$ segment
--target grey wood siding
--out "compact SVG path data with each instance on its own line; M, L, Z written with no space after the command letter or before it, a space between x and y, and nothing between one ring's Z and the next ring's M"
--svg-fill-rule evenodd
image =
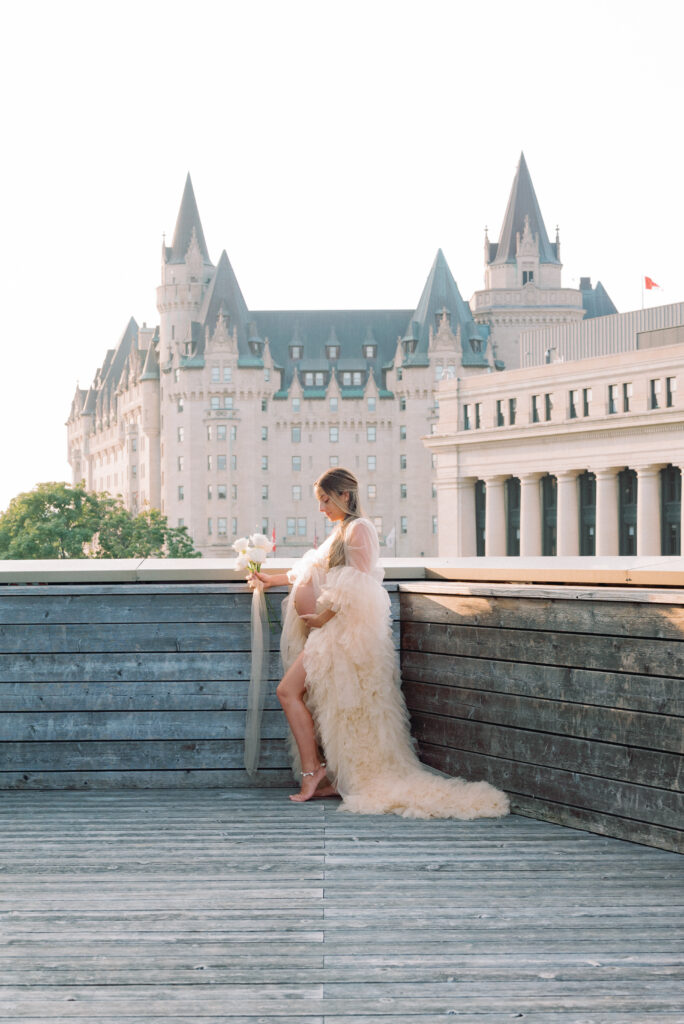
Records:
M274 693L279 677L279 611L285 589L272 590L269 596L274 628L271 634L270 688L263 717L261 771L254 781L243 770L245 712L250 668L250 594L244 584L196 583L170 584L100 584L0 586L0 789L155 787L227 787L289 785L291 778L285 743L286 723ZM388 583L395 621L396 644L399 640L397 585Z
M669 849L682 849L683 826L682 773L684 689L684 597L679 593L584 590L449 584L411 584L400 587L403 685L422 759L440 770L469 778L485 778L509 792L514 810L525 815Z

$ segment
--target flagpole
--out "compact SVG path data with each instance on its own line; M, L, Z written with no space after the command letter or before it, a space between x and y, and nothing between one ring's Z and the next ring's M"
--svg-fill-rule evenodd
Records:
M641 300L642 306L641 304L642 312L645 308L644 303L644 284L645 278L643 274L641 276Z

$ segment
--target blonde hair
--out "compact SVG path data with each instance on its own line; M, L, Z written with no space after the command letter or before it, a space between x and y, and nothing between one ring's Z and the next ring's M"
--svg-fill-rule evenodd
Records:
M345 518L341 521L339 529L331 544L328 561L329 568L345 564L344 547L345 534L349 524L355 519L363 516L359 495L359 485L355 476L348 470L341 467L334 467L324 472L314 483L314 490L317 494L321 492L328 496L336 507L345 513ZM349 496L346 506L341 500L341 495L346 492Z

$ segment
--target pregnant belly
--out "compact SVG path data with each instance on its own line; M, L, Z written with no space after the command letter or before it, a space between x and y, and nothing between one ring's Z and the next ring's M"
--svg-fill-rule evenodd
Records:
M311 581L301 584L297 586L294 597L295 610L299 616L306 614L313 614L315 611L316 601L313 584Z

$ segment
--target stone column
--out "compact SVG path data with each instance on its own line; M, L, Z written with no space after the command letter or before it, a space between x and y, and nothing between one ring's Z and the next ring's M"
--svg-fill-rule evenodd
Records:
M618 468L608 468L595 471L596 481L596 555L618 555L619 551L618 496Z
M542 514L540 485L541 473L530 473L520 475L521 494L520 521L520 556L539 556L542 552Z
M504 487L505 476L498 475L484 478L486 489L486 522L485 555L489 557L506 556L506 529Z
M577 489L577 478L580 470L570 470L556 473L557 487L557 542L556 547L558 556L579 556L579 503Z
M462 478L457 481L456 488L456 553L458 557L475 557L477 552L476 541L475 478Z
M661 555L661 514L660 491L660 466L650 465L642 467L636 467L637 475L637 556Z

